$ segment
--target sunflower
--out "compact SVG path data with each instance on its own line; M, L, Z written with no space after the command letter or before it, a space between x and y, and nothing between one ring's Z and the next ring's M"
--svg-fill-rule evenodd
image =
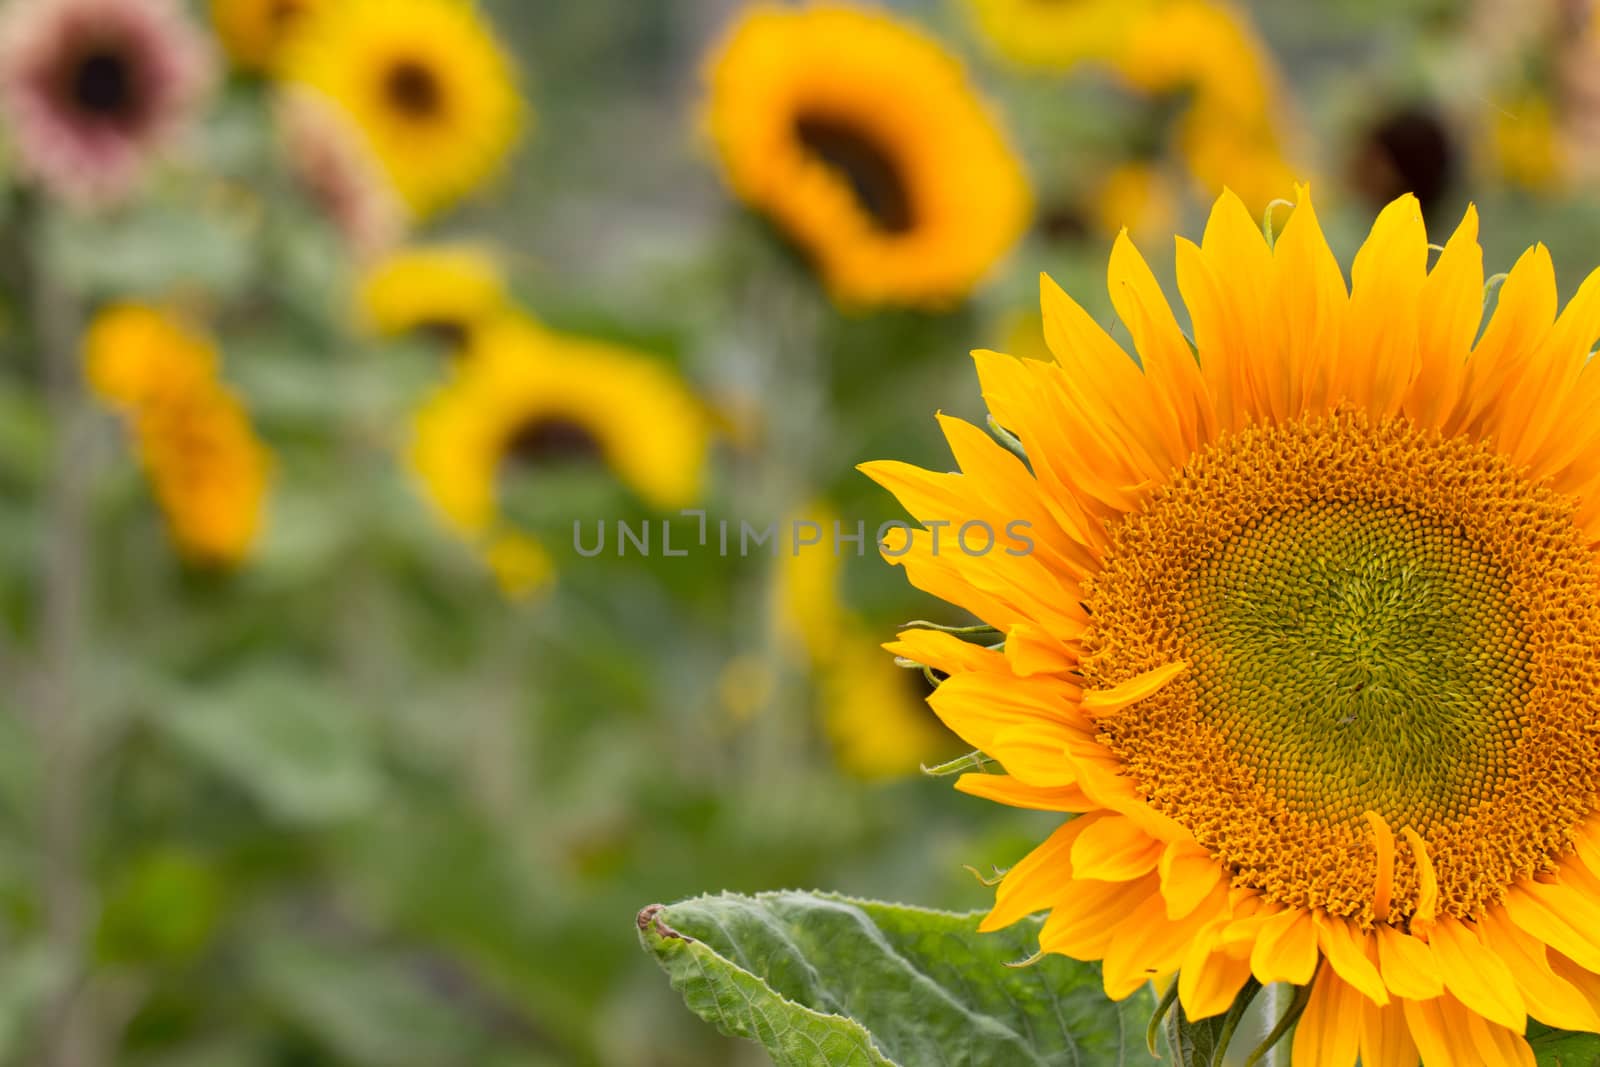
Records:
M508 317L481 331L454 375L417 415L412 461L427 494L453 528L472 539L492 533L499 517L497 479L506 462L535 465L598 458L645 503L667 510L690 506L699 496L709 439L708 418L696 398L670 370L648 356L610 344L558 334L517 317Z
M1548 95L1528 87L1493 106L1489 116L1489 152L1503 180L1520 188L1537 192L1549 192L1560 187L1568 168L1558 126L1558 119Z
M966 0L977 28L998 54L1024 67L1063 70L1085 61L1109 59L1119 53L1126 44L1135 20L1160 4L1158 0L978 0Z
M537 539L514 531L499 534L485 547L484 556L506 598L517 601L528 600L545 591L556 580L553 562L548 552Z
M1136 21L1113 65L1123 81L1135 91L1154 97L1183 97L1189 101L1177 121L1177 147L1192 174L1209 195L1230 187L1256 210L1289 191L1293 175L1286 161L1279 112L1282 95L1278 73L1266 48L1242 12L1211 0L1168 0L1152 7Z
M747 12L732 29L709 63L707 123L731 190L774 221L812 261L838 302L856 306L892 304L939 308L961 300L1022 235L1030 210L1030 193L1019 163L955 57L922 32L885 16L844 6L818 5L795 9L757 7Z
M802 521L814 523L822 532L820 543L780 553L775 575L773 603L775 629L791 658L809 665L814 686L820 724L841 769L861 779L880 780L908 775L948 754L951 738L927 712L925 675L899 666L879 655L865 636L871 632L867 624L840 599L842 556L835 548L834 533L852 534L831 509L818 505L808 509ZM746 685L739 687L764 697L771 696L773 670L766 671L767 686ZM743 660L734 661L724 683L739 683L746 668Z
M1137 235L1171 231L1177 220L1180 196L1174 182L1164 170L1150 160L1133 160L1114 166L1101 180L1095 194L1093 218L1097 229L1113 236L1125 228Z
M385 337L417 332L443 340L454 349L470 344L475 330L511 311L511 303L499 264L491 253L477 246L453 245L400 250L377 263L361 279L359 297L361 317L372 331Z
M227 53L235 65L244 70L259 72L271 70L281 55L289 38L325 0L210 0L212 21Z
M1298 985L1306 998L1293 1043L1297 1065L1390 1067L1534 1063L1523 1034L1528 1016L1565 1030L1600 1030L1600 420L1600 367L1588 358L1600 331L1600 271L1589 277L1559 317L1551 256L1537 245L1512 268L1480 333L1485 277L1471 209L1432 265L1418 201L1408 196L1384 208L1355 260L1348 289L1305 191L1274 245L1232 193L1218 200L1199 247L1180 239L1176 267L1195 347L1128 238L1111 251L1110 296L1137 349L1137 364L1066 294L1045 280L1042 302L1054 364L977 352L977 370L993 417L1019 440L1026 461L961 420L942 419L961 472L935 474L894 462L865 465L920 521L1030 523L1031 553L934 551L935 526L884 546L916 586L974 612L998 632L980 645L929 629L903 632L892 650L949 675L931 699L938 715L1005 772L964 775L957 788L993 801L1076 815L1005 876L984 930L1048 909L1042 950L1102 961L1105 990L1115 998L1175 972L1178 1002L1192 1020L1226 1011L1249 979Z
M283 78L320 94L348 114L412 211L419 217L431 216L476 190L501 169L525 119L511 61L471 4L460 0L343 0L320 6L291 40L283 58Z
M1463 169L1458 135L1440 107L1426 103L1408 103L1380 109L1357 137L1351 166L1351 183L1372 205L1381 206L1408 191L1416 196L1430 220L1453 191Z
M84 343L85 369L93 390L126 416L138 454L182 555L197 565L226 568L239 565L252 549L262 525L271 464L239 399L215 377L218 361L212 343L162 311L142 305L117 305L102 312L91 325Z

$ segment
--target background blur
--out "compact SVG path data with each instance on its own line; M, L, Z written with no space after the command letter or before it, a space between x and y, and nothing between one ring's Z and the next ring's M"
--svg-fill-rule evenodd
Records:
M1158 36L1163 55L1130 72L1096 57L1046 64L1015 55L980 16L1051 0L902 2L891 7L961 59L1033 189L1025 235L965 296L936 309L836 305L781 231L730 193L705 115L707 58L741 9L729 0L484 1L480 15L513 58L531 117L497 180L412 228L414 242L468 241L492 249L521 318L665 369L710 445L686 493L652 495L618 473L614 450L658 451L653 379L608 384L606 363L561 364L615 401L586 409L606 449L545 450L522 465L472 453L471 402L438 444L443 463L488 463L510 535L469 536L443 514L415 453L420 411L465 370L431 331L385 337L360 297L374 255L354 250L296 182L273 78L222 67L179 152L113 207L60 204L16 167L0 205L6 260L0 322L0 1061L78 1067L381 1067L755 1064L761 1053L718 1038L686 1012L635 938L639 907L717 889L821 888L950 908L984 908L990 896L966 869L1011 863L1044 831L1039 818L961 797L917 769L962 754L921 703L925 682L875 649L900 623L943 610L871 554L718 552L580 555L571 527L676 516L680 504L759 528L806 518L876 526L897 512L853 467L876 457L947 467L933 411L983 419L967 351L981 346L1042 355L1036 275L1047 270L1097 318L1110 322L1103 269L1115 231L1127 224L1172 294L1172 234L1194 237L1225 179L1259 212L1307 178L1344 264L1379 205L1415 188L1440 243L1474 200L1492 273L1536 239L1550 244L1566 294L1600 256L1600 213L1585 122L1600 119L1599 38L1583 5L1495 0L1277 0L1224 9L1238 34ZM80 336L109 306L130 300L178 310L216 345L219 375L269 459L261 527L224 565L183 550L151 489L146 423L79 381ZM1183 118L1222 79L1258 62L1265 157L1205 146ZM696 520L677 518L673 546L692 544ZM408 298L424 304L448 287L422 282ZM188 17L208 37L212 11L196 3Z

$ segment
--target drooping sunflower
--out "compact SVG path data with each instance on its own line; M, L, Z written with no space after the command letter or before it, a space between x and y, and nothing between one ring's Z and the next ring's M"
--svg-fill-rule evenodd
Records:
M1075 814L1003 880L985 930L1046 909L1043 950L1102 962L1106 992L1120 999L1154 976L1171 976L1190 1019L1224 1012L1248 980L1295 983L1308 997L1293 1041L1296 1065L1384 1067L1534 1064L1523 1034L1529 1016L1564 1030L1600 1030L1600 370L1588 357L1600 332L1600 272L1590 276L1559 316L1551 256L1537 245L1515 263L1480 334L1485 277L1471 209L1432 265L1418 202L1407 196L1384 209L1355 259L1348 288L1304 189L1275 245L1232 193L1218 200L1200 245L1178 242L1178 284L1193 323L1194 350L1142 257L1124 236L1110 254L1110 295L1138 353L1138 364L1075 302L1046 280L1042 302L1054 364L978 352L977 369L992 416L1019 440L1026 461L961 420L942 420L961 471L936 474L893 462L864 467L922 521L950 521L942 553L924 529L884 547L916 586L976 613L1004 638L1001 650L925 629L902 633L892 650L950 675L930 700L944 722L999 766L958 780L959 790L1016 806ZM1029 523L1032 552L974 557L948 549L948 530L972 521Z
M473 192L499 172L526 119L511 61L473 5L465 0L343 0L319 6L292 37L283 57L282 76L323 96L350 117L414 214L429 217Z
M512 305L497 257L484 248L464 244L405 249L384 258L369 269L361 280L358 299L362 318L371 330L386 337L420 332L437 338L456 349L470 345L475 331L511 311Z
M1024 67L1063 70L1085 61L1110 59L1125 46L1135 20L1160 4L1158 0L976 0L966 0L978 30L999 54Z
M878 654L866 637L871 631L866 621L840 598L844 555L834 540L836 534L855 534L829 507L816 505L807 510L806 519L822 531L820 542L780 552L775 575L773 603L776 629L793 658L811 668L820 725L842 770L866 780L890 779L916 773L923 764L936 763L947 755L953 739L929 714L923 699L927 691L923 673L901 667Z
M219 360L210 341L167 313L144 305L116 305L98 314L83 342L87 378L97 394L125 415L141 461L180 553L199 566L226 568L241 564L255 543L263 525L271 461L237 396L215 376Z
M271 71L280 57L291 34L301 26L313 11L328 0L211 0L210 6L213 24L232 62L241 69L257 72Z
M453 528L474 539L493 533L498 517L497 479L508 461L532 465L595 458L647 504L667 510L690 506L699 495L710 436L708 417L695 396L668 368L649 356L606 343L556 333L513 315L482 330L453 376L417 415L411 460L428 496Z
M744 14L717 49L708 68L707 123L731 191L776 223L811 260L838 301L855 307L886 304L941 307L962 299L1022 235L1031 209L1031 195L1019 162L957 59L933 39L913 27L868 10L820 4L801 8L755 7Z

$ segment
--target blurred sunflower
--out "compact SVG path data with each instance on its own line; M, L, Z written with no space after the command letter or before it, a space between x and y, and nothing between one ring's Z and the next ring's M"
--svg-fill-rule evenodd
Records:
M404 249L373 265L362 278L358 297L361 315L369 329L385 337L417 332L440 340L455 351L471 344L476 329L510 312L512 307L501 268L493 254L480 247L466 244Z
M1442 208L1460 176L1462 161L1458 135L1440 107L1424 103L1410 103L1380 109L1360 132L1350 164L1352 185L1370 203L1379 207L1408 192L1416 195L1429 218Z
M646 355L606 343L554 333L518 317L507 317L482 330L450 381L423 407L416 419L412 462L428 497L452 526L471 539L490 533L498 517L497 481L505 464L538 465L584 459L601 460L626 487L651 506L670 510L691 505L699 496L710 437L708 417L698 400L668 368Z
M271 70L281 55L289 36L306 21L309 15L329 0L211 0L212 21L229 56L235 65L245 70L262 72Z
M1027 465L966 422L942 419L961 473L932 473L894 462L864 468L921 520L1031 522L1031 555L933 553L925 530L891 543L913 584L972 611L1004 636L1003 650L927 630L903 632L891 650L950 675L931 699L943 721L1005 770L961 777L958 789L1015 806L1078 814L1006 875L984 930L1048 909L1041 948L1103 963L1104 989L1116 999L1174 972L1178 999L1191 1020L1226 1012L1249 978L1303 987L1293 1061L1322 1067L1534 1064L1523 1034L1528 1015L1565 1030L1600 1027L1600 558L1600 367L1588 358L1600 331L1600 272L1591 275L1559 317L1551 256L1538 245L1517 261L1482 332L1484 267L1472 210L1429 268L1429 243L1415 198L1398 199L1380 214L1345 283L1305 191L1274 245L1232 193L1217 202L1200 246L1179 240L1177 267L1199 357L1133 243L1119 238L1110 256L1110 295L1139 355L1136 364L1082 308L1047 280L1042 303L1055 364L978 353L978 373L993 416L1026 446Z
M960 301L1016 242L1027 224L1031 196L1020 164L956 58L920 31L880 14L848 7L819 5L796 9L756 7L743 15L710 60L706 118L728 184L736 195L774 220L811 260L836 298L846 305L897 304L937 308Z
M485 559L503 593L511 600L528 600L547 589L555 580L555 568L548 551L533 537L513 531L499 533L484 548Z
M822 729L842 770L872 781L916 773L925 762L936 762L948 754L951 738L929 711L925 700L928 690L922 672L903 668L877 653L869 639L870 628L840 600L841 557L831 541L836 516L826 509L812 508L806 517L825 531L821 543L779 555L773 599L777 630L792 655L811 666L816 685L816 704Z
M1177 147L1192 175L1209 196L1226 186L1239 194L1257 211L1272 199L1288 193L1294 177L1285 155L1279 111L1284 92L1268 51L1242 12L1212 0L1165 0L1136 22L1114 66L1122 78L1135 91L1154 97L1177 97L1188 101L1177 122Z
M291 40L283 58L283 78L318 93L348 115L414 215L429 217L473 192L501 169L525 119L511 61L473 5L463 0L344 0L320 6Z
M1064 70L1084 61L1109 60L1124 47L1136 19L1160 4L1159 0L965 0L979 32L1000 55L1020 65L1046 69Z
M56 195L79 204L98 204L124 197L152 155L179 135L211 80L211 57L200 34L173 0L16 0L6 8L0 27L0 102L20 169Z
M86 373L93 389L127 417L141 460L174 539L183 555L196 565L227 568L238 565L248 555L262 527L271 463L240 402L214 375L219 361L210 342L168 315L143 305L118 305L97 315L85 338Z
M1537 192L1547 192L1560 186L1567 172L1567 162L1556 115L1549 96L1533 90L1525 90L1494 105L1490 114L1489 153L1501 177L1517 187Z
M97 313L84 338L85 375L93 391L109 404L130 411L159 402L165 395L202 389L217 375L218 363L216 351L208 341L165 312L143 304L115 304Z
M1133 160L1114 167L1101 179L1095 196L1093 220L1098 231L1105 235L1114 235L1125 228L1137 236L1172 232L1178 222L1180 194L1177 182L1153 160Z

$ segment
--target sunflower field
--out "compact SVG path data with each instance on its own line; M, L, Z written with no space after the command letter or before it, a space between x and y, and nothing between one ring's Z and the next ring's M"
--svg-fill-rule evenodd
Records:
M0 0L0 1065L35 1067L1600 1067L1600 366L1600 5L1573 0Z

